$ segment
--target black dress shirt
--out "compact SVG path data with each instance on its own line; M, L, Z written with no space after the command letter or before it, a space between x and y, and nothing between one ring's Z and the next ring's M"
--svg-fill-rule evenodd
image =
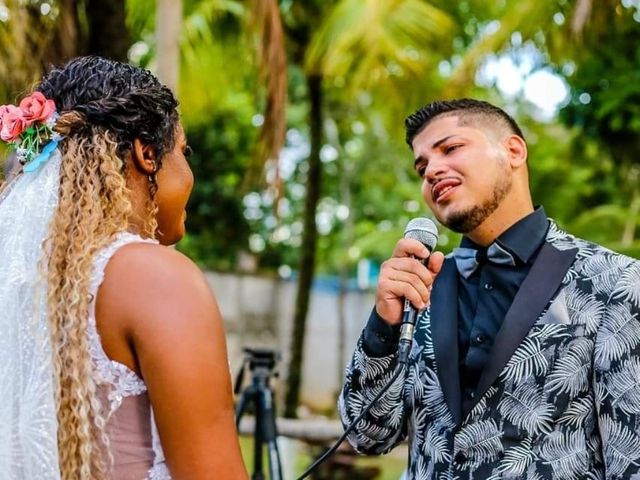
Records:
M519 288L534 262L538 252L544 241L549 225L543 208L539 207L532 213L523 218L500 235L495 242L512 255L515 261L515 266L495 264L487 261L481 261L480 266L467 279L458 274L458 341L460 365L460 377L463 400L463 411L469 411L466 407L473 402L473 396L480 375L486 363L497 334ZM481 259L486 249L475 244L464 236L460 246L479 250Z

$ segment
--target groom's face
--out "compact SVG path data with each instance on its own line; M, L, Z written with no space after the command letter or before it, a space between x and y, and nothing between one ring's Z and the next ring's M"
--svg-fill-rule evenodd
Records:
M416 170L423 180L422 192L426 202L437 219L452 230L462 233L471 232L489 217L504 201L512 187L512 171L507 160L505 148L500 141L500 130L489 126L483 129L482 119L460 122L460 117L454 113L434 118L412 141Z

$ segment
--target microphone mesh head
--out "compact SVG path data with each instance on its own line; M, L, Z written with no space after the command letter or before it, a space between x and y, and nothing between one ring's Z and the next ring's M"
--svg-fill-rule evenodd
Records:
M426 246L431 252L435 247L438 240L438 233L437 228L434 222L428 218L422 217L418 217L409 221L405 229L404 238L413 239L417 240Z

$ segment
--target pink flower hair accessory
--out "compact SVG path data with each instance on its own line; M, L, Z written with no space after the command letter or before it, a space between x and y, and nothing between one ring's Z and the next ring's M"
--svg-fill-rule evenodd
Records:
M36 122L45 122L52 117L56 110L55 103L52 99L47 99L41 92L35 92L22 100L19 105L20 110L22 110L24 119L26 120L28 125L30 125Z
M34 92L20 102L19 106L11 105L0 105L0 140L7 142L16 153L21 164L25 166L24 171L33 171L48 158L55 149L62 137L52 130L58 117L54 101L45 97L41 92Z

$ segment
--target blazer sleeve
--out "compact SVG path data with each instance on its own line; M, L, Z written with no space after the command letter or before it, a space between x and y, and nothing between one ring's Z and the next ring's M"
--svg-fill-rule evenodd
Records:
M594 350L594 392L606 474L606 479L633 478L640 473L640 263L635 261L623 269L608 300L598 328Z
M382 322L374 311L358 342L354 353L346 371L345 383L338 402L338 407L345 430L355 420L393 376L397 366L397 340L395 331ZM405 387L406 372L402 372L369 412L348 437L349 442L359 453L370 454L381 454L389 451L406 437L405 407L403 391Z

